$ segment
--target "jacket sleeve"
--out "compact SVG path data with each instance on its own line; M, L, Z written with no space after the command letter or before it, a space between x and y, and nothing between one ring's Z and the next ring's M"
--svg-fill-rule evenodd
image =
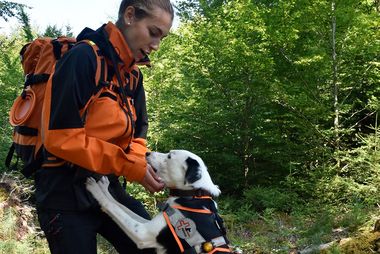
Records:
M91 46L83 43L73 48L56 64L55 71L47 83L43 107L42 136L45 149L50 153L69 162L100 174L108 174L112 173L124 176L130 181L141 181L145 175L146 171L146 161L145 156L143 157L133 153L126 153L120 147L97 138L86 135L86 133L80 113L79 113L90 99L94 92L96 87L95 75L96 69L96 56Z

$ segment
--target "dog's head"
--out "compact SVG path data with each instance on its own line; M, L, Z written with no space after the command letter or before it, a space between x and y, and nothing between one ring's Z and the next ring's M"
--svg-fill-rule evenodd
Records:
M152 152L147 155L147 162L154 168L165 183L167 187L185 190L200 189L206 190L216 197L221 193L218 186L213 183L209 174L206 166L200 157L188 151L182 150L172 150L168 153L164 154L165 153Z

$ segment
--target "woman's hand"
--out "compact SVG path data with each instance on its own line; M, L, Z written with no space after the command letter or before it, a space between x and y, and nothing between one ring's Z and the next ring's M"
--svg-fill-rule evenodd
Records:
M163 183L161 178L154 172L154 170L150 164L147 164L147 171L141 183L142 186L151 193L157 192L162 190L164 187L164 183Z

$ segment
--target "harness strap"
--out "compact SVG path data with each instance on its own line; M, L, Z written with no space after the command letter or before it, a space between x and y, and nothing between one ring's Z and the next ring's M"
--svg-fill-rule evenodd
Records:
M10 168L11 161L15 150L15 146L14 143L12 143L10 148L9 149L5 162L5 166L8 168Z
M172 234L174 237L180 249L181 253L184 253L184 249L182 244L176 233L174 229L166 212L163 212L164 217L168 226L172 233Z
M232 251L229 247L224 236L220 236L211 240L211 242L214 247L211 251L207 252L207 254L212 254L216 252L222 252L231 253Z
M185 249L183 253L184 254L200 254L196 252L194 248L187 248L189 249Z
M221 252L230 253L233 251L229 248L224 248L216 247L218 248L214 248L212 251L208 252L208 254L212 254L216 252Z
M211 254L219 251L223 252L230 253L232 252L227 243L224 237L225 236L220 236L213 239L212 239L208 242L206 242L199 246L195 246L201 249L201 252L197 252L199 253L204 253ZM212 248L210 251L207 251L207 248L203 247L207 244L211 244Z
M61 54L63 45L56 39L51 42L53 46L53 52L56 60L59 60L61 58Z
M37 136L38 134L38 129L26 126L16 126L15 128L15 132L22 134L20 135L31 136Z
M40 150L37 156L31 163L24 165L23 169L22 170L22 174L27 178L33 175L36 170L42 166L43 159L41 155L40 154Z
M172 208L173 208L186 211L198 213L205 214L213 214L211 213L213 212L208 209L200 209L190 208L178 205L173 205Z
M173 234L182 239L190 246L195 248L196 253L200 253L200 246L205 240L199 232L197 231L195 222L190 219L185 217L179 210L172 207L168 206L164 212L168 215L169 222L173 227L174 232L172 231Z
M45 82L47 82L50 76L50 74L44 73L40 74L27 74L25 77L24 88L26 88L28 86Z

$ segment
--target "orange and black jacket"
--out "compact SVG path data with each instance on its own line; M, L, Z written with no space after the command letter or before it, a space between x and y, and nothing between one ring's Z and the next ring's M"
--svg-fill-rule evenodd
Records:
M64 207L72 207L71 199L78 199L76 187L69 186L76 181L79 170L105 175L124 176L127 180L140 182L146 174L146 138L148 123L146 109L145 94L142 82L142 75L135 63L130 50L121 33L114 24L109 23L94 31L87 28L80 33L77 40L87 39L95 43L100 49L97 53L104 56L106 68L102 66L101 70L107 69L107 73L101 74L103 80L97 82L96 77L99 61L92 47L86 43L77 44L56 63L55 71L49 80L46 89L43 110L43 122L42 135L44 150L44 161L42 169L36 173L36 195L37 203L44 207L48 208L60 201L53 201L61 198ZM119 86L114 64L110 59L117 59L117 66L124 87ZM120 94L120 89L124 89L128 96L125 101ZM79 187L83 192L83 186ZM81 178L80 184L84 183Z

